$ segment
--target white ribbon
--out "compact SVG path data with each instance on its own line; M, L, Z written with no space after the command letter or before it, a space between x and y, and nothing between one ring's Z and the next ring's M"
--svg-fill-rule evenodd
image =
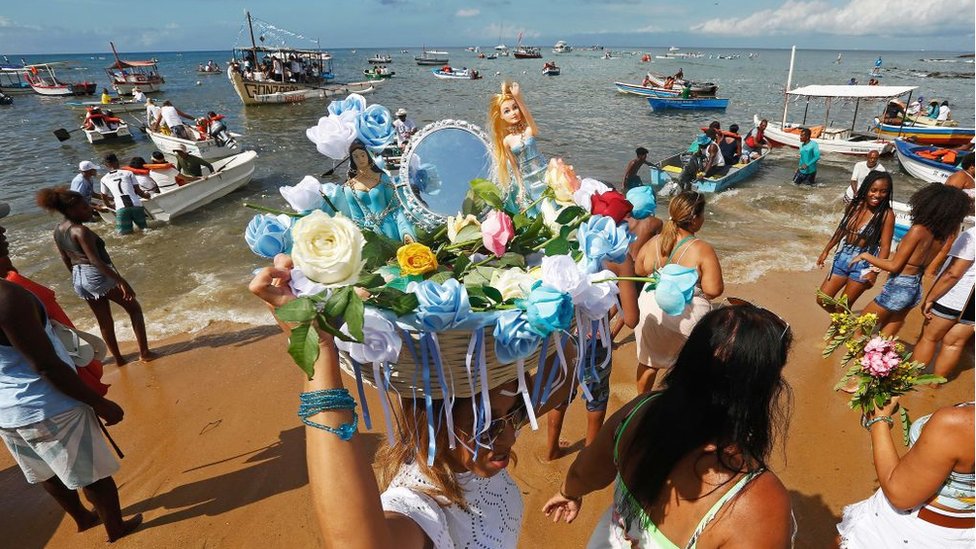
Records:
M537 420L528 390L527 385L526 374L524 364L524 359L519 359L517 362L518 392L522 395L532 430L538 430Z

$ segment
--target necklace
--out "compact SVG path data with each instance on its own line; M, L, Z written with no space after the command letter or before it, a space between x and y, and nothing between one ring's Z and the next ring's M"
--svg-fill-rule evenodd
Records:
M508 129L508 133L512 135L518 134L522 134L525 130L527 126L525 122L521 122L511 125Z

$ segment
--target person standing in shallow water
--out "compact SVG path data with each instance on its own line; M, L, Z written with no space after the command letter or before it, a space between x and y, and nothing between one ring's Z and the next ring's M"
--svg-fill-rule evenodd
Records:
M793 182L798 185L808 185L812 186L816 184L817 164L820 158L820 154L819 145L811 139L811 130L803 127L800 131L800 139L801 145L799 148L800 156L798 168L793 177Z
M63 188L43 188L37 195L37 204L46 210L60 212L65 218L54 230L54 241L65 265L71 274L75 291L89 306L97 319L103 339L118 365L124 365L126 361L118 347L111 310L110 302L114 302L123 307L129 315L139 347L140 359L145 363L156 357L149 349L142 309L135 297L135 292L114 266L101 238L83 224L92 218L92 208L80 194Z
M647 161L648 150L643 147L638 147L635 152L637 156L630 161L626 169L623 181L624 192L636 187L645 185L638 174L638 172L643 165L653 165Z

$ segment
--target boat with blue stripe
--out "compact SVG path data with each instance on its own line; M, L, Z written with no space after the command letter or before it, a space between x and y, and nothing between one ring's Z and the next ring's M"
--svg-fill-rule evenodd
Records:
M709 98L680 98L648 97L647 99L652 111L659 111L672 109L687 110L710 109L718 109L722 110L726 109L729 103L729 99Z
M912 137L918 144L927 144L947 146L955 146L965 144L971 141L976 133L976 128L947 125L934 125L934 123L927 124L923 122L923 117L917 117L917 121L907 120L904 125L883 123L876 118L873 125L881 139L893 140L898 137L907 139Z
M633 84L622 82L613 82L618 92L647 97L677 97L681 93L677 90Z
M943 183L954 173L961 169L954 163L946 163L934 158L923 156L919 153L932 153L945 150L935 146L919 145L910 143L898 137L895 141L897 157L903 168L912 176L927 182ZM957 163L963 155L967 153L960 152L960 154L952 154ZM944 151L954 153L956 151Z
M730 188L754 176L759 170L770 149L765 147L758 157L745 164L739 163L731 166L722 176L693 179L690 183L693 190L705 193L718 193ZM690 153L683 152L673 155L650 167L650 184L657 188L676 187L681 187L681 177L691 157ZM685 177L694 178L696 174L689 174Z

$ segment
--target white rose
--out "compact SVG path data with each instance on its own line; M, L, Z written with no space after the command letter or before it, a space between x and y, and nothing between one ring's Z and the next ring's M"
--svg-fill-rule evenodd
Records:
M579 293L573 301L585 318L592 320L600 319L607 315L612 306L616 304L619 291L617 284L613 281L594 283L592 282L616 278L615 274L607 269L596 273L590 274L583 284Z
M321 117L317 125L306 130L306 137L316 145L317 150L322 154L336 160L344 159L348 154L349 145L357 138L355 123L358 113L351 111L346 111L338 116L332 115Z
M582 286L586 281L585 275L580 270L575 261L569 255L555 255L542 258L541 270L543 283L574 297L582 290Z
M320 210L316 210L295 222L292 231L293 244L292 257L295 265L311 280L332 287L348 286L356 282L363 268L362 250L365 243L365 239L360 229L353 221L341 215L331 217Z
M348 353L352 359L361 364L370 364L374 362L396 362L399 357L402 341L393 324L384 316L373 308L367 307L364 311L363 336L363 343L349 342L336 338L335 344L338 349ZM344 324L340 330L349 336L348 327Z
M591 178L586 178L582 180L580 188L574 192L573 197L574 202L588 213L592 211L592 206L591 202L593 194L601 194L612 189L604 183Z
M556 221L556 220L563 207L557 207L553 201L544 198L539 205L539 210L543 218L544 224L555 234L559 234L560 226Z
M504 300L512 298L525 298L531 289L532 285L536 279L520 269L514 268L506 270L497 270L493 272L489 284L490 286L496 289L501 293Z
M321 193L321 185L315 177L309 175L304 177L296 186L285 186L279 187L279 191L292 208L297 212L301 212L320 209L324 204L324 200Z
M458 237L466 227L473 227L478 230L468 229L463 236L465 237L460 240L469 240L481 237L480 230L480 221L473 215L469 214L464 216L460 213L456 216L449 216L447 222L447 235L450 242L455 243L458 239Z

